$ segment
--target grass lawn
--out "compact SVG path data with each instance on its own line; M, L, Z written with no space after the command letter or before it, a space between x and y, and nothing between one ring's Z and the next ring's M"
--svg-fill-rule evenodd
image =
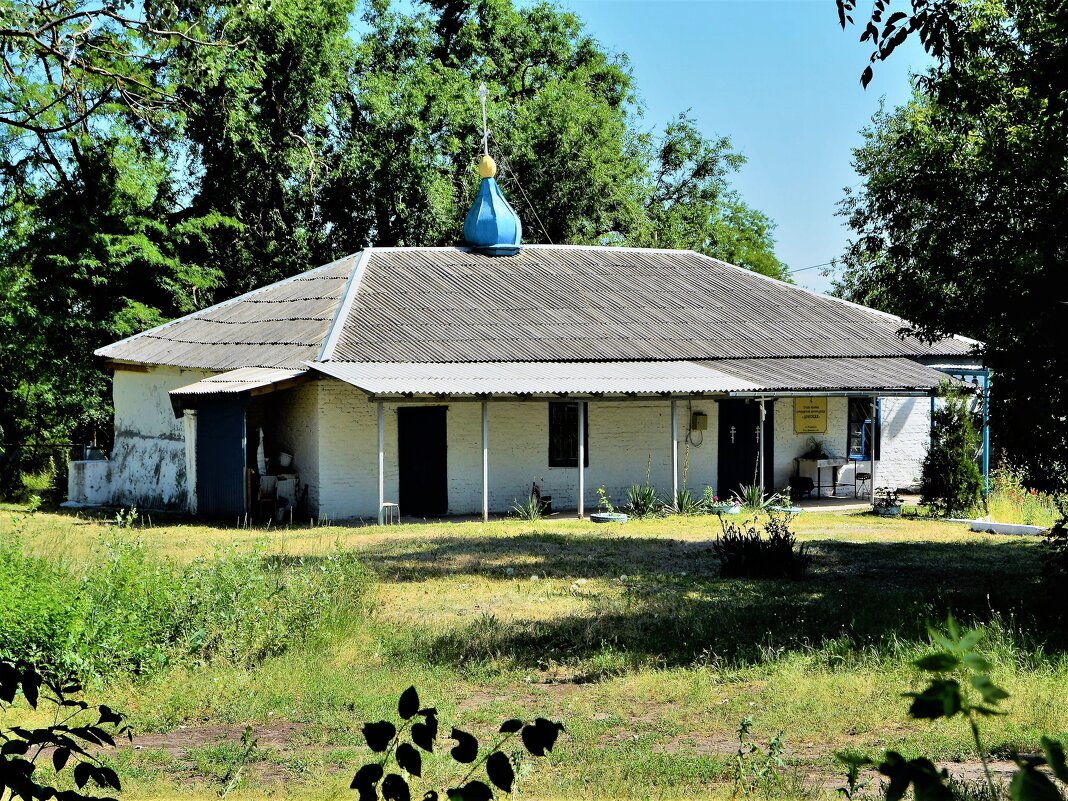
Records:
M877 755L887 747L948 762L974 759L969 730L961 720L933 724L908 721L901 693L921 687L922 678L909 663L928 648L926 622L944 622L947 610L988 633L983 646L995 666L994 679L1012 693L1004 715L984 723L985 743L995 758L1036 747L1040 734L1068 735L1068 641L1063 600L1039 584L1040 550L1035 540L971 534L960 524L805 512L794 525L814 556L810 578L799 582L721 580L710 546L720 528L714 517L672 518L605 526L576 521L450 523L390 527L245 530L159 522L133 531L155 552L183 562L220 550L260 548L315 570L316 560L340 548L354 551L377 576L371 609L350 610L305 645L247 668L224 664L172 666L146 677L115 680L93 690L95 696L129 713L140 747L114 756L130 797L217 797L244 762L240 781L228 797L355 798L347 788L355 769L370 757L359 733L362 722L392 715L398 694L411 683L440 710L443 728L456 724L485 736L505 717L542 715L563 721L568 730L549 759L533 762L520 787L525 798L691 799L730 796L739 722L752 716L754 740L762 744L783 731L789 766L780 797L831 797L839 774L833 752L846 747ZM26 551L67 562L73 569L92 560L109 528L101 521L0 508L0 527L19 530ZM251 724L259 744L246 760L239 742L244 727Z

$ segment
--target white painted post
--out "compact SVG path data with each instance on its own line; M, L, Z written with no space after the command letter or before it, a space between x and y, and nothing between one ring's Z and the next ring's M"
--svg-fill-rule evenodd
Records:
M765 493L765 461L764 432L766 412L765 405L765 401L762 397L759 401L758 445L758 467L759 484L761 493Z
M584 503L585 481L584 473L585 451L585 409L586 405L584 401L578 401L578 457L577 461L578 471L578 489L577 510L579 519L584 518Z
M488 443L489 433L488 402L484 399L481 404L482 420L482 518L484 522L488 522L488 472L489 466Z
M384 404L380 400L377 404L378 462L378 520L380 525L384 525L384 443L385 439L384 430Z
M871 499L873 510L875 506L876 497L875 495L876 481L876 465L877 455L876 448L877 440L876 436L877 414L877 406L878 398L873 396L871 400L871 418L872 422L871 431Z
M676 399L672 398L671 403L671 425L672 447L672 501L673 505L677 501L679 490L678 463L678 428L677 405Z

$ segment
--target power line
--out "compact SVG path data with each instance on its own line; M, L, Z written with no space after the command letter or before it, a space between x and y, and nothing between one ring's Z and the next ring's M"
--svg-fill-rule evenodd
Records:
M838 260L832 259L830 261L806 267L787 271L790 275L811 270L823 267L835 265Z

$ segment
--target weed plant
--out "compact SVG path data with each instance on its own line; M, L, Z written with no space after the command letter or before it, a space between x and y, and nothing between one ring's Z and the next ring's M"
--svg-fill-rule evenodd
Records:
M738 523L721 518L722 534L713 545L713 550L720 561L720 575L724 578L785 578L797 580L803 577L811 561L805 545L796 543L796 537L789 527L790 519L788 515L772 513L763 524L763 535L755 518Z
M261 551L242 554L222 552L181 565L150 555L143 543L126 533L112 531L100 544L92 559L79 571L50 560L24 555L18 538L0 544L0 657L29 660L87 679L100 680L123 674L152 674L175 662L203 662L219 660L248 667L284 650L329 622L331 609L358 605L369 587L370 575L351 554L339 551L320 557L301 559L272 558Z
M1002 463L991 472L991 491L987 498L987 513L990 520L998 522L1051 527L1059 517L1053 496L1024 487L1022 472Z

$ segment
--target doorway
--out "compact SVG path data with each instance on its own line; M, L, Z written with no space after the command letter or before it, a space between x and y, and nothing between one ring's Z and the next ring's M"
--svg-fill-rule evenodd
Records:
M729 498L732 492L739 492L740 485L753 485L759 482L758 446L759 404L756 400L731 399L719 401L718 414L719 421L717 494L724 499ZM764 431L765 491L772 491L774 487L774 403L766 401Z
M445 515L448 511L447 472L447 406L435 407L403 407L398 409L398 436L399 504L402 514L423 517Z

